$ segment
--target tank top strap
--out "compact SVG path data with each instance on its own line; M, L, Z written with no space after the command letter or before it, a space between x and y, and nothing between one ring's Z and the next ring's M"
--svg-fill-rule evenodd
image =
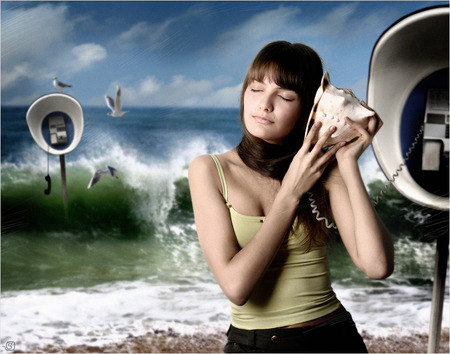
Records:
M219 175L222 187L222 194L226 204L229 207L227 208L231 208L231 204L228 201L228 197L227 186L223 169L221 165L219 160L216 155L212 154L210 154L216 165Z

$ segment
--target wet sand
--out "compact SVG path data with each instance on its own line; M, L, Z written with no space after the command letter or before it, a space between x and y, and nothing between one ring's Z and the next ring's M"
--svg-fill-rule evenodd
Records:
M191 335L180 334L170 329L168 330L157 330L149 332L145 335L136 337L130 335L125 341L102 346L95 346L95 343L67 347L63 347L58 345L51 345L41 348L30 348L28 352L41 353L53 353L57 352L62 353L221 353L226 341L226 337L225 332L209 335L198 333ZM368 349L369 353L427 353L428 334L424 333L414 333L402 336L392 335L384 337L375 337L363 331L362 335ZM447 328L442 331L440 348L439 353L449 353L449 329ZM27 352L19 350L15 352Z

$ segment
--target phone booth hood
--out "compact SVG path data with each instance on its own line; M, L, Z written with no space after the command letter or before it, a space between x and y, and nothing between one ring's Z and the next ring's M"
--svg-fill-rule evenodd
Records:
M69 95L61 93L52 93L40 97L31 104L26 115L26 119L31 135L39 147L50 154L55 155L61 155L69 153L76 148L80 141L83 133L84 125L84 120L82 107L78 101Z

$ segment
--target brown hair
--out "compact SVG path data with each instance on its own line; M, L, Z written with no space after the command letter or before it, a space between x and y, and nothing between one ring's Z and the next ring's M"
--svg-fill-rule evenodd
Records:
M302 146L308 117L313 105L315 93L320 85L323 72L322 61L318 54L309 46L299 43L291 43L284 41L277 41L268 44L258 53L249 68L243 83L241 95L241 122L244 132L241 142L237 145L237 151L240 157L247 166L266 176L282 181L294 156ZM282 145L271 144L250 134L245 126L243 117L244 107L243 96L248 86L253 80L262 81L268 77L279 86L296 92L301 99L302 107L299 119L293 129L285 139ZM308 236L308 242L323 240L326 229L322 222L315 221L306 195L300 202L297 215ZM321 215L329 216L330 212L327 195L320 179L313 189L314 195Z

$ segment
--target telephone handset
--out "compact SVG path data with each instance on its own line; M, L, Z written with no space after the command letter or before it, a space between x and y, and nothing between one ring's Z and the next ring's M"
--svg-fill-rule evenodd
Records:
M51 192L51 178L49 174L49 154L50 156L49 149L51 147L47 146L47 176L45 176L45 180L47 181L47 187L44 191L45 196L46 195L49 195Z
M51 178L48 174L45 178L45 179L47 182L47 189L44 190L44 194L47 195L49 195L51 192Z

